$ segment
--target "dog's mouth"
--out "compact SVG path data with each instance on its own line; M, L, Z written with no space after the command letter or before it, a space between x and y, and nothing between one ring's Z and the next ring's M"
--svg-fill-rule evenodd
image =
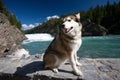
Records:
M64 32L66 33L70 32L73 28L74 27L69 27L71 28L64 28Z

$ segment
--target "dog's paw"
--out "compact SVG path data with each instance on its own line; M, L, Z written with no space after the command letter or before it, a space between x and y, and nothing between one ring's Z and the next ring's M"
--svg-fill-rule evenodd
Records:
M75 64L78 66L82 66L82 64L78 62Z
M52 69L54 73L58 73L58 69L57 68L53 68L55 69Z
M83 73L80 71L74 71L74 73L75 75L83 77Z

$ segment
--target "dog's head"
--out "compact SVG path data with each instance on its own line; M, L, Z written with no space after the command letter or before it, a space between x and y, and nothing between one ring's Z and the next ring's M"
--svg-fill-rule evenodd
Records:
M65 17L63 20L63 22L61 28L62 32L65 34L70 35L74 35L79 31L80 31L82 27L80 21L80 13L78 13L78 14Z

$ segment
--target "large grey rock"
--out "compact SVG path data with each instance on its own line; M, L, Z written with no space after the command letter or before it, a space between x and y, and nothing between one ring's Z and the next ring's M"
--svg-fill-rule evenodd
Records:
M83 30L82 28L83 32L83 34L82 32L83 36L99 36L106 35L108 31L105 27L102 26L97 24L90 21L90 19L88 19L83 21L82 20Z
M3 56L7 56L5 55L10 54L16 50L22 47L21 46L20 44L22 40L23 42L24 38L25 40L26 38L22 32L17 28L16 27L16 26L11 25L9 21L5 15L1 13L0 14L0 57Z

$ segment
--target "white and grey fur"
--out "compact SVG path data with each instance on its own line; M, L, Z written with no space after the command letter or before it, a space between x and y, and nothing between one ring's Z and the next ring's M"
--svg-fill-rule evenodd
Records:
M43 59L44 65L45 68L49 68L53 70L54 72L58 72L58 68L61 64L62 63L67 59L71 60L70 61L71 66L73 70L76 75L81 75L81 76L83 75L81 71L79 70L77 66L82 65L78 62L77 57L77 51L78 51L80 47L82 42L81 38L81 34L82 24L80 22L80 13L79 13L75 15L71 15L64 18L63 21L62 26L60 26L60 32L51 43L45 52Z

